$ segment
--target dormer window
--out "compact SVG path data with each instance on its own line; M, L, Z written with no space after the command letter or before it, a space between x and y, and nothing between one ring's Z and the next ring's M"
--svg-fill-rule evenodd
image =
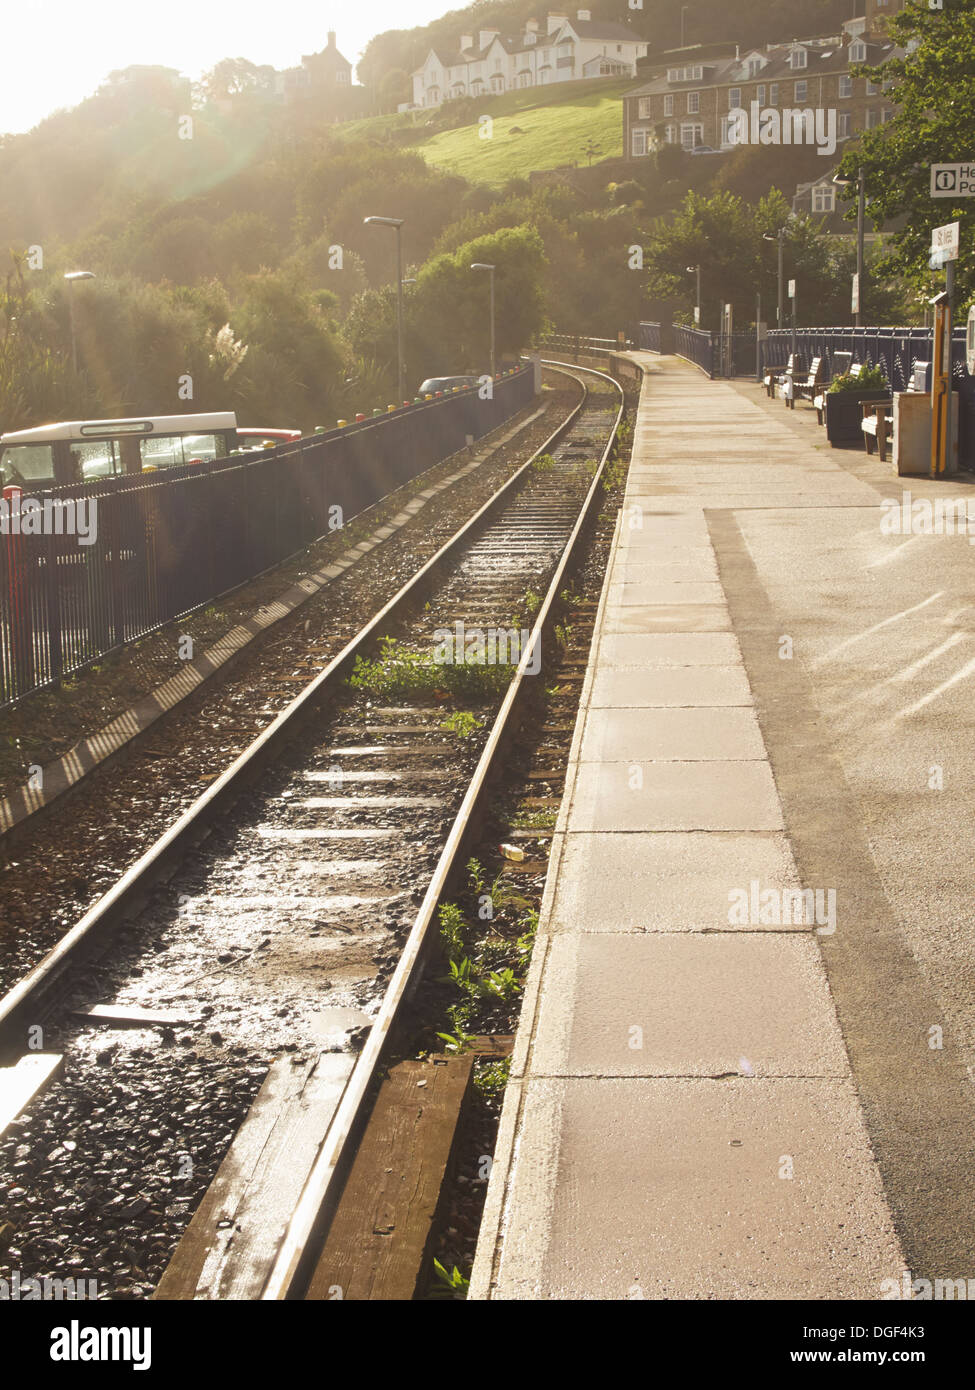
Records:
M796 48L790 53L789 62L793 70L800 69L805 69L807 66L807 53L805 49L801 48Z
M860 39L850 45L849 52L849 61L852 63L861 63L865 61L867 56L866 45Z
M754 78L761 69L763 65L761 58L757 57L753 57L748 60L747 67L748 77Z
M689 67L673 68L668 69L667 78L668 83L677 83L691 81L699 82L703 80L703 65Z

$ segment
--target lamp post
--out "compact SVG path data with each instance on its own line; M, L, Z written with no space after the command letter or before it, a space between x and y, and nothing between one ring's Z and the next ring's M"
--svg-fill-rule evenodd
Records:
M490 365L492 382L496 374L495 345L495 265L486 263L472 263L470 267L473 270L485 270L489 272L490 297Z
M96 278L93 272L83 270L65 273L63 277L68 284L69 319L72 350L73 371L77 377L78 367L76 333L74 311L74 296L71 288L76 281L89 280Z
M865 172L862 166L858 168L856 181L857 191L857 234L856 255L858 295L854 321L857 328L861 326L861 309L864 299L864 249L865 199ZM838 186L845 187L851 186L853 181L834 174L832 182Z
M397 293L397 352L398 374L398 400L403 401L405 388L405 377L403 353L403 287L401 241L401 230L405 220L379 216L369 216L364 219L364 225L376 225L395 227L396 239L397 273L396 277Z
M700 328L701 308L701 267L699 263L695 266L691 266L685 267L688 273L696 273L696 303L695 326Z
M691 7L688 5L683 5L681 8L681 47L685 47L685 17L687 10Z
M778 241L777 298L777 316L776 323L778 328L782 327L784 303L783 295L784 285L783 273L784 267L784 247L785 225L779 229L777 237L767 234L763 234L763 239L770 242Z

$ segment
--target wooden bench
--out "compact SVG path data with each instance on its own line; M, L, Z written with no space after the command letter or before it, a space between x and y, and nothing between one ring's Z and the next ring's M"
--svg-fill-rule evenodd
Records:
M775 396L775 388L787 381L793 381L798 374L804 370L802 352L795 352L790 354L789 358L784 367L770 367L765 374L765 393L770 397Z
M893 403L892 399L861 403L862 413L861 429L863 433L866 452L871 455L873 451L872 440L878 449L880 461L887 462L887 444L892 435L893 423Z
M825 360L820 356L813 359L808 376L805 382L794 383L791 397L786 397L786 407L794 409L796 398L807 398L811 399L826 385L826 375Z
M817 421L821 426L825 421L825 390L814 396L813 403L817 412ZM841 375L848 375L856 379L863 369L863 364L856 363L834 371L831 380ZM842 355L836 354L837 359Z

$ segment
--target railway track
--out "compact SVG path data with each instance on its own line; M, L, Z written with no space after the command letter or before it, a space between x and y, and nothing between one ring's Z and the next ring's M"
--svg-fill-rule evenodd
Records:
M297 695L236 761L0 1003L0 1044L7 1062L39 1052L65 1058L59 1094L68 1098L46 1126L43 1098L0 1151L0 1208L30 1252L61 1250L71 1267L111 1280L110 1293L140 1297L154 1285L189 1214L275 1056L309 1068L323 1051L337 1056L341 1095L258 1297L301 1297L361 1129L371 1093L402 1009L422 971L436 908L517 721L527 680L545 678L544 645L555 641L560 599L577 543L591 520L622 408L622 392L611 379L588 369L571 369L582 390L578 408L536 453ZM145 1142L125 1144L136 1114L154 1155L147 1171ZM431 672L429 654L447 646L456 660ZM53 1205L72 1233L57 1239ZM32 1125L53 1142L45 1159ZM106 1022L131 1026L106 1038ZM91 1228L102 1243L92 1261Z

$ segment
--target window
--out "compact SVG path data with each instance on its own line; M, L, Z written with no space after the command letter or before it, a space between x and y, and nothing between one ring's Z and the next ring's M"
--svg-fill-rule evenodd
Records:
M794 88L794 98L796 102L805 102L807 98L807 92L808 84L806 80L795 81Z
M72 459L71 476L85 480L112 475L121 470L117 443L108 440L88 443L72 443L69 448Z
M741 105L741 88L734 87L729 89L729 96L728 103L729 109L738 109Z
M675 142L676 129L674 125L670 124L665 127L664 136L666 144L674 144Z
M634 157L640 157L647 154L647 133L646 129L640 128L634 128L631 132L631 155Z
M648 97L642 97L638 99L638 117L642 119L650 118L652 114L652 98Z
M694 148L703 143L703 125L696 123L685 123L681 125L681 143L684 149L689 149Z
M769 105L774 107L779 105L779 83L771 83L769 89Z
M177 466L194 460L207 461L224 454L215 435L188 435L184 436L156 436L140 441L142 467L156 469Z
M851 44L849 50L849 61L852 63L860 63L866 61L866 44L860 39Z
M672 116L674 113L674 97L671 93L664 96L664 116Z
M807 66L807 54L805 49L797 48L792 51L789 58L790 66L794 69L805 69Z
M834 189L829 185L818 185L812 189L812 212L821 214L832 213L835 207L835 198Z
M51 444L37 445L18 445L5 448L0 459L0 473L5 484L9 485L14 481L26 483L38 479L50 479L54 477L54 468Z
M749 77L754 77L761 68L763 64L761 59L757 57L753 57L749 59L747 68Z
M880 115L879 111L873 108L868 108L865 113L866 117L866 128L870 129L874 128L880 124Z
M700 110L700 92L689 92L687 96L687 114L697 114Z
M852 120L850 112L839 113L838 120L838 139L846 139L850 138Z
M764 107L766 100L766 86L763 84L759 84L756 89L756 99L760 107Z
M893 110L890 108L884 108L882 112L882 124L887 124L893 117Z
M841 75L839 79L838 94L841 99L847 99L852 97L853 91L853 79L848 75Z
M689 81L699 81L703 80L703 65L699 65L690 67L674 68L668 69L667 79L668 83L675 83Z

